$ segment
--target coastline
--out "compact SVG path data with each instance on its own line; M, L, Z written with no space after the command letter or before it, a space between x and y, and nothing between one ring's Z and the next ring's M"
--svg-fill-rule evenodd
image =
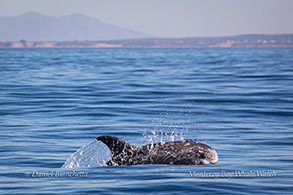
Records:
M78 40L72 41L28 41L24 40L16 41L0 41L0 48L262 48L269 47L267 48L278 47L293 47L293 34L267 35L247 34L249 35L243 35L224 37L202 37L180 38L149 38L131 39L109 40L91 41L87 40L83 41Z

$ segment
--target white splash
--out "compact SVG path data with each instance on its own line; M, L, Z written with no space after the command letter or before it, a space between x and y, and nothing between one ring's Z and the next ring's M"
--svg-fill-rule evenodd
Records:
M101 142L96 140L86 145L85 145L77 150L77 151L69 156L66 161L62 166L61 168L77 168L92 167L105 166L105 165L111 157L112 156L111 152L107 146Z

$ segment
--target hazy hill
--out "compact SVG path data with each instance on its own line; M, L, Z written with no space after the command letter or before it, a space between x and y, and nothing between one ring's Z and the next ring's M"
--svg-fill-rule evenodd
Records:
M127 39L138 38L151 37L143 33L109 24L105 23L101 21L87 16L82 14L75 14L61 17L57 17L45 15L33 12L29 12L17 16L11 17L0 17L0 41L18 41L22 39L29 41L56 41L89 40L104 40Z

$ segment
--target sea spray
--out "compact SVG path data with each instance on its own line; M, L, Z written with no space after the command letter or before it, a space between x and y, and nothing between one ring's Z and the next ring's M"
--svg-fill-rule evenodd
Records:
M100 142L96 140L94 141L89 143L80 148L75 152L68 157L66 161L62 166L61 168L76 168L93 167L104 166L108 161L111 157L111 153L107 146L101 142Z

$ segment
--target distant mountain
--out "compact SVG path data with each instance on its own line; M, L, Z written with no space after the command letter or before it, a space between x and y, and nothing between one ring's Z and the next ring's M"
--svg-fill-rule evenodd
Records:
M18 41L22 39L29 41L57 41L90 40L112 40L123 39L142 38L149 37L151 36L140 32L128 29L105 23L101 21L87 16L82 14L75 14L61 17L57 17L45 15L33 12L28 12L26 13L12 17L0 17L0 41Z

